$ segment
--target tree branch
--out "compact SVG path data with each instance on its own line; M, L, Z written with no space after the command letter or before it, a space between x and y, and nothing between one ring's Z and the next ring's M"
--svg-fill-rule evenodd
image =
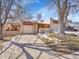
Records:
M5 17L3 23L4 25L6 23L8 16L9 13L12 5L14 1L15 0L8 0L8 6L6 8L5 13Z

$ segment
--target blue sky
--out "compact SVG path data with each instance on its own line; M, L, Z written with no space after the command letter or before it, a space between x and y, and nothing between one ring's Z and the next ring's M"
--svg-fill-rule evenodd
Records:
M28 3L24 2L25 6L25 9L29 12L31 12L34 17L35 17L37 13L41 13L42 14L42 18L43 20L47 20L51 18L53 18L57 19L57 13L55 9L57 8L54 8L56 7L52 8L53 6L49 7L51 8L53 9L49 10L48 11L48 7L52 2L51 1L53 0L27 0L32 2L26 2ZM79 15L78 17L79 13L76 14L72 15L71 15L67 18L71 19L73 21L79 21Z

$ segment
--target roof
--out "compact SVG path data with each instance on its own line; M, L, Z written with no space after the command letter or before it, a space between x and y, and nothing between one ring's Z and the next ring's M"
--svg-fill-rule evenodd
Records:
M6 22L6 24L20 24L22 23L18 23L14 22L16 23L12 22L14 23L10 22Z
M33 22L29 21L23 21L23 25L33 25Z

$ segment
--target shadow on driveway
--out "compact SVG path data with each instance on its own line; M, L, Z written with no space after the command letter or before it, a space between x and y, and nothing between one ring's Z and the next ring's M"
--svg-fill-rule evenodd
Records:
M39 59L42 53L44 52L52 56L54 56L59 59L63 59L61 58L67 59L71 59L62 55L60 55L56 53L53 52L57 52L52 50L55 48L50 48L46 46L48 45L41 43L23 43L13 42L15 41L11 42L13 44L18 47L22 50L22 53L15 58L18 59L24 54L25 54L26 58L29 59L34 59L32 55L30 55L32 54L28 52L27 49L28 48L34 49L40 51L40 53L37 57L36 59ZM78 54L78 56L79 56L79 55Z

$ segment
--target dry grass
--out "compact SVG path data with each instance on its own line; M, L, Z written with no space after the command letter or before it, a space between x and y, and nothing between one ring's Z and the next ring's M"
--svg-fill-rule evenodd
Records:
M15 36L6 36L5 35L4 40L9 41Z
M15 36L6 36L5 35L4 40L0 40L0 48L2 48L4 43L9 41Z
M79 50L79 37L77 35L73 34L67 34L67 36L65 40L62 39L62 41L58 42L58 47L60 43L61 45L59 46L64 47L62 46L67 46L67 48L58 48L54 49L57 50L57 49L63 51L65 49L66 50L68 50L66 52L73 50ZM52 39L53 40L50 40L46 38L45 39L44 37L40 39L47 44L52 44L53 43L54 45L54 38L57 38L59 41L60 39L58 36L60 35L57 33L50 33L46 36L48 37ZM48 46L51 48L53 46ZM63 50L62 50L62 49L63 49Z
M73 34L67 34L67 36L65 40L63 40L63 38L61 43L64 43L62 42L66 43L70 43L79 45L79 37L77 35ZM52 38L52 42L53 40L53 38L58 38L56 39L60 40L59 35L58 33L50 33L46 36Z

